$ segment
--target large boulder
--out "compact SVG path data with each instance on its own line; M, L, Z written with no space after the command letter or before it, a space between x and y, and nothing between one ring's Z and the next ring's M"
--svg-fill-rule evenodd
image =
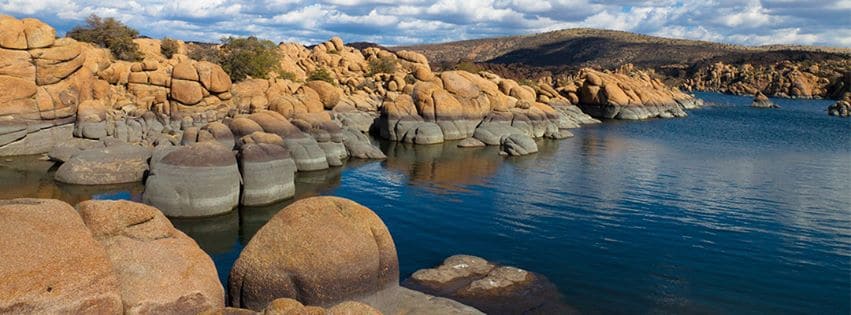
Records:
M128 144L84 150L74 155L59 167L54 176L57 181L71 184L86 185L97 185L141 182L148 168L148 160L151 156L151 152L141 147Z
M77 206L80 216L91 231L94 238L106 248L111 263L120 283L125 314L190 313L197 313L206 309L224 306L224 291L219 280L212 260L192 239L173 227L170 221L158 210L147 205L126 201L85 201Z
M259 310L277 298L286 297L296 299L304 304L326 306L359 296L366 295L398 284L399 272L395 246L388 230L379 217L370 210L350 200L334 197L315 197L298 201L278 212L252 239L243 251L232 269L228 285L230 305Z
M538 151L537 145L534 139L524 134L516 134L516 133L501 137L500 144L501 154L513 156L520 156L535 153Z
M764 108L768 109L773 108L779 108L779 106L775 104L764 94L761 91L756 93L752 102L751 107L758 108Z
M295 193L294 174L297 170L295 163L286 150L281 145L262 143L249 143L242 146L240 156L240 168L243 184L241 200L241 204L247 206L255 206L268 204L292 197Z
M231 150L214 141L205 141L182 147L167 153L159 160L152 158L151 165L151 172L146 182L145 192L143 196L145 203L155 206L168 216L175 217L197 217L210 216L228 212L238 205L240 192L240 176L235 156Z
M0 254L0 314L119 314L123 312L119 285L106 251L92 236L75 210L70 205L57 200L35 199L0 200L0 245L3 249Z

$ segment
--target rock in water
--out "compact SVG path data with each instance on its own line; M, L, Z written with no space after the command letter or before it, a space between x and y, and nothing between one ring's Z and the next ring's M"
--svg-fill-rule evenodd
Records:
M761 92L757 92L754 97L751 107L758 108L779 108L779 106L773 103L766 95Z
M106 252L98 242L94 240L77 213L70 205L57 200L35 199L16 199L0 201L0 256L0 314L49 314L56 313L79 314L122 314L122 305L119 285Z
M278 212L252 239L241 254L231 272L228 285L230 306L261 310L276 298L286 297L296 299L304 304L326 306L355 297L369 294L398 284L398 262L394 243L386 227L378 216L370 210L352 201L334 197L315 197L298 201Z
M536 142L530 136L523 134L511 134L503 137L500 141L501 150L501 154L504 154L512 156L520 156L535 153L538 151Z
M86 201L77 206L83 220L94 236L106 249L111 263L120 283L125 314L194 314L209 308L224 308L224 291L218 278L216 269L210 257L200 249L195 241L173 227L169 220L158 209L142 204L125 201Z
M851 92L845 93L843 98L836 103L828 107L828 113L832 116L847 117L851 116Z
M575 313L574 309L563 303L557 288L543 276L514 267L506 266L499 266L479 257L464 255L455 255L444 260L443 264L434 268L424 269L415 272L410 279L405 281L405 286L430 294L450 298L474 307L488 314L564 314Z
M268 204L291 197L295 194L294 174L297 170L295 163L286 150L280 145L261 143L250 143L242 146L240 157L240 168L243 180L243 186L241 204L248 206L254 206Z
M84 185L96 185L141 182L148 167L148 159L152 154L142 147L126 144L108 147L84 150L74 155L59 167L55 175L56 180L64 183Z
M176 149L164 155L160 160L152 159L151 173L147 180L143 199L145 203L155 206L168 216L175 217L197 217L210 216L228 212L238 205L240 192L240 175L235 157L232 151L215 141L205 141Z

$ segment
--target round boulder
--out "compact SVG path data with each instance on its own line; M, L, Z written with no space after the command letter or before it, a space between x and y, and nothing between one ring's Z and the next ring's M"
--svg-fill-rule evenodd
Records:
M0 255L0 313L7 314L119 314L123 312L119 284L105 250L92 236L75 210L69 205L58 200L36 199L0 200Z
M55 180L65 183L83 185L97 185L127 183L142 181L145 173L148 169L148 159L151 155L150 151L138 146L127 144L121 144L115 146L89 149L77 153L59 167L55 174Z
M297 170L295 163L286 150L281 145L262 143L250 143L243 145L240 155L240 169L243 180L242 200L241 204L248 206L255 206L268 204L292 197L295 193L294 174Z
M274 299L283 297L294 298L305 304L327 306L352 298L370 294L398 284L399 272L395 246L388 230L380 218L369 209L350 200L334 197L315 197L298 201L278 212L249 242L232 269L228 285L230 305L257 310L261 310Z
M210 308L224 308L224 292L213 261L197 244L194 240L173 227L170 221L157 209L143 204L126 201L85 201L77 206L81 217L94 236L106 249L111 263L120 283L124 308L126 314L194 314Z
M231 150L214 141L200 142L171 151L158 160L152 162L151 173L147 180L143 199L145 203L155 206L168 216L175 217L197 217L210 216L228 212L238 205L240 190L240 176L235 156Z

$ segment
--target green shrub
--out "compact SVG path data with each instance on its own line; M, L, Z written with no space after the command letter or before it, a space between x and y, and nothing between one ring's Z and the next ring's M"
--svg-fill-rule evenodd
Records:
M116 58L121 60L134 61L140 60L142 56L137 45L132 41L140 34L136 30L111 17L103 18L93 14L87 18L85 26L77 26L67 33L67 36L79 41L92 43L104 48L108 48Z
M472 73L477 73L483 70L480 66L470 61L463 61L454 65L453 69L456 70L466 71Z
M314 71L310 72L308 75L307 81L314 81L319 80L327 82L331 84L335 84L334 79L329 71L324 68L319 68Z
M206 45L194 44L195 43L187 45L188 55L191 59L202 61L206 61L218 64L221 64L221 56L218 48L214 45L208 44Z
M169 59L171 59L173 55L177 53L179 48L178 43L177 41L168 37L165 37L161 42L161 51L162 55Z
M263 40L252 36L247 38L231 37L223 38L221 48L219 52L221 66L230 76L233 81L240 81L249 76L256 78L268 78L270 73L278 73L280 70L280 52L276 44L268 40Z
M369 61L369 71L368 75L371 76L376 74L383 73L391 74L396 72L396 63L390 59L382 58L377 58Z
M278 74L278 78L287 80L295 82L296 80L297 82L297 78L295 73L283 70L280 70L276 73Z

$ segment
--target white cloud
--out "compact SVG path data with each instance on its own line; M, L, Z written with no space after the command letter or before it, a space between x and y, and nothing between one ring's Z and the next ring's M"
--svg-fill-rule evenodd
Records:
M21 17L37 17L55 26L61 33L80 23L90 14L115 17L140 30L142 34L155 37L170 36L190 40L213 41L227 35L253 35L278 41L296 41L312 44L337 34L350 41L373 41L388 45L433 42L538 32L573 27L591 27L630 31L652 35L756 45L769 44L812 44L845 47L851 46L851 0L660 0L656 1L634 0L603 1L599 0L325 0L196 0L192 1L152 0L113 1L109 0L0 0L0 13Z

